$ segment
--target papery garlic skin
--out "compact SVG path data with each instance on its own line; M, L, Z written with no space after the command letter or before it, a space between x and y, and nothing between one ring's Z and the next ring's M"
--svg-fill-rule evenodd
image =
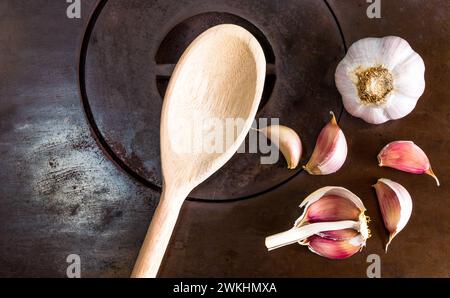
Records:
M400 184L389 179L381 178L374 186L383 218L384 224L390 235L387 243L385 249L387 251L389 245L394 238L407 224L412 213L412 200L408 191Z
M266 247L271 250L290 244L297 242L302 245L306 245L312 252L331 259L339 259L349 257L362 249L365 245L366 241L370 236L370 232L367 225L369 219L364 214L366 210L361 200L346 188L330 186L319 189L307 197L300 206L305 208L303 214L296 221L293 228L287 231L270 236L266 238Z
M302 153L302 145L301 140L298 134L292 129L288 127L281 125L272 125L258 130L262 133L269 139L279 148L286 160L288 165L288 169L294 169L298 166Z
M380 167L386 166L402 171L415 174L428 174L434 178L438 186L440 186L439 180L432 170L430 162L427 156L423 150L411 141L394 141L384 147L377 156Z
M341 95L345 109L352 115L372 124L380 124L390 120L399 119L412 112L425 89L425 65L423 59L414 51L406 40L395 36L390 36L382 38L365 38L354 43L349 49L347 54L336 69L335 78L336 85Z
M299 226L295 226L291 229L284 232L269 236L265 240L265 244L269 251L288 245L296 243L299 243L303 245L308 245L303 241L312 235L318 235L324 231L334 231L352 229L358 231L360 230L361 223L357 221L337 221L335 222L322 222L316 223L306 224Z
M352 239L359 234L358 231L351 229L340 229L342 230L326 231L321 231L321 232L316 234L316 235L326 239L338 241L343 240L350 240Z
M309 174L316 175L325 175L337 172L344 164L348 153L347 141L343 132L338 125L334 113L330 112L332 119L322 130L318 138L312 155L307 164L303 167Z

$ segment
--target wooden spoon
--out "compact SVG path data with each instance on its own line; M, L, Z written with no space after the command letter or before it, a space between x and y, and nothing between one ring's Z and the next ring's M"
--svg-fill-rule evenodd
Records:
M161 120L161 155L163 179L163 192L132 273L132 277L156 277L183 202L190 192L219 169L232 157L244 140L255 117L262 95L266 71L266 61L262 48L254 36L240 26L226 24L213 27L196 38L183 54L175 68L167 89L163 104ZM218 120L225 123L225 119L241 119L240 123L233 129L234 133L218 138L222 140L222 150L214 150L215 146L221 142L211 141L211 134L224 131L220 129L202 129L204 125Z

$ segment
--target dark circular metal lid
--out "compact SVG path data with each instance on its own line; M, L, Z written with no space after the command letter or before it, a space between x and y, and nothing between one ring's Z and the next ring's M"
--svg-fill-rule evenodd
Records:
M85 37L80 66L80 82L85 110L94 132L107 153L127 172L142 182L154 188L160 188L162 180L160 166L159 126L163 95L174 66L185 49L199 34L213 26L225 23L237 24L249 30L260 42L265 52L268 68L264 93L257 118L279 118L280 123L296 130L301 136L304 149L302 164L309 157L313 150L316 138L322 128L329 120L329 111L342 112L341 100L334 86L334 69L346 51L338 26L325 2L314 0L302 1L302 5L296 5L297 0L284 0L283 6L274 1L247 0L243 1L226 0L222 1L149 1L143 0L121 1L101 1L90 21ZM282 155L276 164L268 165L261 164L259 154L238 153L221 169L192 192L190 198L213 200L225 200L249 197L269 190L285 182L301 170L288 170Z

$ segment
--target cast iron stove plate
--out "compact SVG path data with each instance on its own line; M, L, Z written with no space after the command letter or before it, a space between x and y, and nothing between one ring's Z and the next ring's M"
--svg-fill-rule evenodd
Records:
M121 1L110 0L100 2L90 21L90 26L85 34L80 66L81 84L84 105L90 123L107 152L124 170L151 187L161 188L159 136L160 114L164 92L174 66L185 49L200 33L217 24L230 23L241 25L255 35L265 51L268 68L264 94L257 118L279 118L281 124L291 127L301 134L304 150L301 163L304 164L312 152L317 135L330 118L329 111L334 111L338 116L342 110L341 101L334 85L334 69L345 53L345 46L335 19L324 1L308 0L261 1L257 0L240 1L236 0L216 1L149 1L143 0ZM288 171L283 157L274 165L261 165L259 154L242 153L236 155L220 170L191 193L192 198L211 200L225 200L249 197L270 190L287 181L300 171Z

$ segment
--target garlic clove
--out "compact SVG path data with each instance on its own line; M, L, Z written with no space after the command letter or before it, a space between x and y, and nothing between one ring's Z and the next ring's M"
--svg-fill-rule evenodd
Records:
M314 192L305 199L300 206L305 209L302 215L296 221L293 228L284 232L267 237L265 243L267 248L271 250L295 243L297 242L302 245L308 245L312 251L321 255L331 258L341 258L347 255L351 255L365 246L366 241L370 236L370 232L367 225L369 219L364 214L366 210L361 200L354 194L345 188L332 186L328 186L320 189ZM355 252L353 246L350 254L343 254L337 251L335 257L330 253L326 253L326 249L314 248L317 242L319 246L325 241L314 240L312 245L309 245L313 236L317 236L326 240L338 242L345 241L341 243L336 243L336 250L342 250L342 247L351 244L354 246L358 246ZM339 218L336 214L351 218L351 220ZM326 217L310 217L315 214L326 215ZM338 209L349 209L349 212ZM331 220L329 221L319 221L321 220Z
M370 238L370 231L368 228L369 217L365 216L366 209L360 198L346 188L335 186L329 186L318 189L303 200L299 207L304 209L303 214L294 222L294 227L299 227L305 224L310 224L310 217L315 216L313 220L317 222L324 220L326 215L328 219L332 218L339 221L352 220L358 220L360 225L357 230L363 235L364 239ZM357 210L359 210L357 218L354 218L355 212L355 206ZM340 198L337 200L330 200L330 197L335 197ZM347 200L349 202L345 203L341 199L343 199ZM320 209L329 210L320 212ZM317 216L318 213L324 217ZM333 202L336 206L332 206ZM340 229L332 229L336 231Z
M328 196L335 196L343 198L347 200L353 204L353 205L357 207L362 215L366 210L366 209L360 198L345 188L336 186L329 186L318 189L307 197L302 202L299 207L304 209L303 213L300 217L295 223L296 227L307 221L307 215L310 208L313 204L322 200Z
M400 184L385 178L381 178L374 186L383 218L384 224L389 233L389 238L385 248L386 252L390 243L397 234L405 227L409 220L412 212L412 200L410 195L406 189Z
M394 141L385 146L377 156L380 168L384 166L415 174L428 174L434 178L438 186L440 186L439 180L433 172L428 158L422 149L411 141Z
M333 115L331 121L324 127L319 135L316 145L310 160L304 168L309 174L316 175L325 175L333 173L339 170L345 162L347 155L347 142L344 134L338 125L335 116L333 112L329 112Z
M335 77L336 85L341 95L345 109L353 116L361 118L368 123L379 124L406 116L414 109L418 100L425 90L425 81L424 77L425 65L422 58L414 51L406 40L395 36L389 36L382 38L364 38L352 44L343 60L339 64L336 70Z
M288 127L281 125L273 125L257 130L262 133L276 145L280 150L286 160L288 165L288 169L294 169L298 166L302 153L302 145L301 140L298 134L292 129Z
M306 212L305 221L312 223L317 222L337 221L344 220L358 220L359 215L361 211L353 202L343 197L332 195L328 195L323 197L319 200L310 205Z
M355 231L356 235L350 239L344 240L332 240L315 235L310 237L302 244L307 245L310 250L311 251L321 256L331 259L343 259L348 258L352 256L361 250L365 242L361 236Z

